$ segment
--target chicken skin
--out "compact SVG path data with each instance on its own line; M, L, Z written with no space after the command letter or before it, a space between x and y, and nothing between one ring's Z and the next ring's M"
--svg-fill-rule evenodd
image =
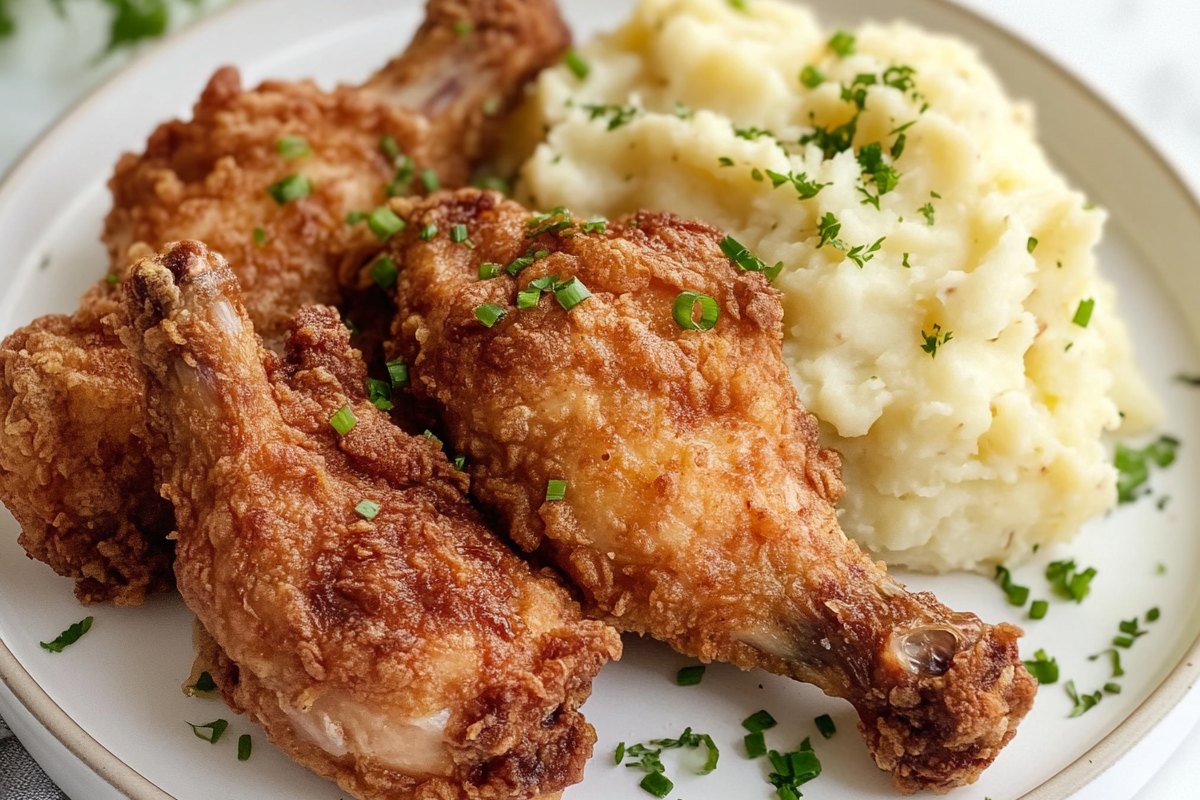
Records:
M1017 655L1020 629L949 610L928 593L910 594L840 531L833 505L843 492L838 456L819 447L817 421L801 407L781 355L781 302L761 272L742 270L722 253L721 234L704 224L646 212L606 226L573 220L564 212L535 216L495 193L465 190L393 203L409 227L389 243L388 254L399 267L394 348L409 362L413 392L438 406L455 450L467 456L474 496L508 526L515 543L557 564L583 593L588 613L626 631L654 636L690 656L764 669L810 683L855 705L870 752L902 792L945 790L974 781L1009 740L1031 704L1036 686ZM702 302L684 291L710 297L720 315L709 330ZM465 226L473 250L446 237L456 224Z
M152 134L144 153L122 157L110 182L114 202L103 232L110 256L110 274L89 291L76 315L42 317L0 344L0 410L0 497L22 527L21 542L29 554L76 580L76 596L83 602L141 603L147 592L171 587L170 507L156 493L143 410L144 391L127 353L102 320L115 308L125 267L176 239L201 239L226 256L242 284L246 307L258 332L272 343L284 334L293 311L308 303L337 304L362 333L354 342L373 359L392 312L377 287L350 285L360 265L381 247L367 220L348 225L348 212L372 212L393 193L420 193L435 185L462 186L472 168L488 157L503 114L520 99L525 83L565 49L569 36L552 0L429 0L426 19L408 49L360 87L343 86L326 93L311 83L269 81L247 92L232 67L216 72L188 120L167 122Z
M536 571L498 541L466 499L467 476L452 466L435 441L402 433L367 397L365 367L335 309L311 306L296 314L283 359L263 347L242 304L236 278L223 259L197 242L184 241L134 265L124 287L122 340L146 369L149 423L168 445L153 454L179 526L176 569L179 590L230 665L221 671L225 693L295 759L363 800L525 798L550 795L579 780L596 737L578 710L603 662L620 654L617 634L602 623L584 620L578 606L553 576Z

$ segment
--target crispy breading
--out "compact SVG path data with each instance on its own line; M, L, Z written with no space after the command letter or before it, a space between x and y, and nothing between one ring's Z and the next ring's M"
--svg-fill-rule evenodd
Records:
M346 213L381 207L390 192L425 192L422 170L433 170L442 186L464 185L473 166L486 159L504 113L521 97L525 83L565 49L569 36L552 0L429 0L426 19L408 49L360 87L343 86L327 93L308 82L269 81L246 92L232 67L215 73L187 121L166 122L153 133L143 153L123 156L110 183L114 201L103 235L110 254L110 276L89 291L76 317L47 316L14 333L0 347L5 380L0 395L6 421L0 435L0 497L18 519L27 552L77 580L76 593L82 602L141 603L145 593L171 586L169 510L158 496L143 434L142 387L115 336L100 321L110 309L126 265L180 238L202 239L226 257L243 286L246 305L258 332L271 341L281 337L294 310L309 303L338 304L364 334L354 342L374 360L391 310L374 285L342 286L381 246L366 222L346 225ZM312 193L283 205L275 201L266 188L295 173L311 181ZM276 145L286 137L301 137L295 158L283 158ZM393 162L380 143L387 134L410 161ZM120 409L97 427L88 418L103 409ZM392 184L405 171L412 177Z
M563 212L538 217L495 194L467 190L394 203L410 227L388 244L388 255L400 266L394 346L409 362L413 391L439 407L455 451L467 456L474 496L509 526L516 543L555 562L584 594L587 611L622 629L650 635L701 661L719 660L789 675L850 701L860 714L860 728L879 766L890 771L900 791L945 790L973 781L1007 743L1032 702L1036 686L1020 661L1014 625L986 625L973 615L955 613L926 593L909 594L839 530L834 504L843 492L838 456L818 446L818 421L801 407L781 354L782 303L761 272L741 270L721 251L722 234L707 225L644 211L590 232ZM720 309L712 330L685 330L672 313L682 291L708 295ZM551 286L530 309L517 306L518 294L548 276L581 282L592 295L567 311ZM480 263L512 264L522 256L532 262L516 275L479 279ZM446 231L465 224L474 249L453 242L443 233L426 242L415 232L430 225ZM504 314L489 327L476 311L488 302ZM565 499L547 500L549 481L566 480Z
M168 445L152 453L176 511L179 534L176 568L180 593L233 666L216 670L230 703L263 725L269 737L298 761L363 800L526 798L552 793L579 781L596 736L578 711L602 663L620 654L619 636L604 624L586 620L558 580L529 566L498 540L466 498L467 476L453 467L436 442L404 433L367 399L365 367L335 309L313 306L296 314L284 359L263 348L240 301L237 280L224 261L197 242L180 242L134 266L125 289L122 339L147 370L149 423ZM352 415L340 431L329 422L338 413Z

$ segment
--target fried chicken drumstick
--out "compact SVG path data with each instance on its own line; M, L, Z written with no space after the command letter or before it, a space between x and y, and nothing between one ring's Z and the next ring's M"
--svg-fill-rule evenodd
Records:
M583 620L578 606L554 578L537 572L497 540L464 497L467 481L432 441L403 433L366 397L366 369L335 309L311 307L296 314L283 360L261 346L240 298L237 281L222 259L197 242L180 242L135 265L125 285L122 339L146 368L150 424L169 445L154 456L176 513L179 535L176 571L182 597L236 668L236 684L223 687L235 707L245 710L296 760L364 800L525 798L550 795L579 780L596 736L578 711L601 664L620 655L618 634L601 623Z
M536 216L493 193L465 190L396 204L409 226L387 250L400 269L395 347L408 360L414 393L438 405L456 451L467 455L474 496L509 526L516 543L557 563L584 594L587 611L621 629L652 635L687 655L785 674L852 702L876 764L891 773L899 791L944 791L973 781L1011 738L1036 689L1017 652L1018 628L986 625L973 615L953 612L927 593L910 594L841 532L833 505L843 491L837 454L819 447L817 421L801 407L781 356L782 310L778 294L761 274L741 270L723 254L715 229L664 214L641 213L616 224L584 226L564 213ZM712 330L685 330L672 314L683 291L714 299L720 315ZM447 238L454 225L465 225L474 250ZM681 317L695 325L701 302L686 298ZM498 277L481 278L481 264L500 265ZM564 499L555 499L551 481L566 481ZM429 242L416 234L433 224L440 233Z
M367 222L347 225L347 212L375 210L390 194L425 191L425 185L463 186L472 167L487 157L502 115L520 98L524 84L565 49L569 35L552 0L429 0L425 21L407 51L362 85L323 92L312 83L271 81L245 92L234 68L218 70L202 94L191 121L169 121L152 134L144 154L123 156L110 183L114 202L103 233L110 257L110 276L88 292L75 316L46 316L11 335L1 346L0 497L22 526L21 543L32 557L75 579L78 599L133 604L172 585L171 508L155 491L142 387L127 353L102 320L116 310L120 279L129 264L173 241L198 238L225 255L243 285L245 304L258 332L270 341L281 337L294 310L307 303L339 304L364 332L384 329L391 312L378 294L342 285L338 275L355 277L360 263L380 247ZM365 350L373 344L366 336L356 341Z

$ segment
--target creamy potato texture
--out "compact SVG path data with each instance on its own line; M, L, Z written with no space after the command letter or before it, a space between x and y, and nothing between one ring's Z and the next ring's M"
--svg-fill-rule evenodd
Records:
M1157 423L1160 408L1138 374L1113 288L1097 275L1094 251L1106 216L1051 168L1035 137L1030 109L1010 99L970 45L903 24L869 25L835 36L799 6L756 0L739 10L724 0L644 0L621 29L580 49L590 69L584 79L565 66L544 73L523 119L527 139L539 142L522 169L519 193L534 207L566 206L576 213L612 216L639 208L667 210L720 226L768 264L783 263L774 285L784 294L784 353L802 401L821 421L825 444L842 452L847 490L840 519L846 532L888 562L925 570L978 569L1030 554L1033 545L1070 539L1085 521L1115 504L1115 472L1101 436L1106 431L1136 432Z

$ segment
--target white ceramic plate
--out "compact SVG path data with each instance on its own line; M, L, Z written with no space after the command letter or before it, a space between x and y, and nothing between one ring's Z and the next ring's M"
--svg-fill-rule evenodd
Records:
M1200 250L1200 208L1144 141L1106 106L1044 58L985 22L939 0L813 0L827 24L899 17L975 41L1014 94L1037 103L1043 140L1059 166L1114 215L1101 251L1102 270L1119 285L1142 366L1167 405L1167 429L1185 441L1178 464L1152 478L1155 494L1173 498L1164 513L1147 500L1091 523L1072 546L1049 551L1015 575L1019 583L1044 588L1041 569L1047 561L1070 556L1100 571L1084 605L1055 601L1043 622L1024 621L990 582L977 576L907 577L913 587L933 590L950 606L1026 625L1025 654L1045 647L1084 691L1108 681L1108 666L1085 657L1107 647L1120 621L1159 606L1163 616L1124 658L1123 691L1076 720L1061 685L1045 687L1019 735L977 785L958 794L972 798L1047 800L1131 797L1200 715L1200 693L1188 690L1199 674L1200 501L1192 489L1200 471L1200 392L1170 380L1178 371L1200 372L1200 310L1185 298L1200 298L1200 275L1187 260ZM79 608L68 581L22 556L15 523L4 513L0 529L0 711L55 780L77 800L267 800L334 800L345 795L278 753L247 720L235 717L217 701L185 698L179 690L192 661L191 616L175 596L159 597L138 609ZM122 150L139 150L155 123L184 114L215 67L236 63L250 85L266 77L314 77L324 84L361 79L404 45L422 14L417 0L355 0L334 4L260 0L231 9L148 54L76 110L27 155L0 190L0 260L7 278L0 290L0 331L7 332L42 313L71 310L85 287L106 269L98 231L109 201L104 182ZM772 797L764 762L742 756L740 720L763 707L781 721L767 736L770 746L788 750L813 734L825 773L805 791L832 800L893 797L887 778L869 760L848 705L785 679L713 665L700 687L676 687L672 675L688 661L656 643L628 640L624 661L605 668L585 709L600 738L584 784L566 792L567 800L649 797L635 786L640 774L611 764L615 744L676 735L686 726L711 734L723 751L717 772L698 778L672 753L665 759L679 795L694 800ZM567 0L564 8L580 39L621 19L632 0L600 4ZM86 614L95 615L94 630L63 654L50 655L37 646ZM217 746L196 739L184 722L202 723L229 717L231 729ZM814 716L831 713L840 731L830 742L815 736ZM254 734L254 756L245 764L235 760L237 734Z

